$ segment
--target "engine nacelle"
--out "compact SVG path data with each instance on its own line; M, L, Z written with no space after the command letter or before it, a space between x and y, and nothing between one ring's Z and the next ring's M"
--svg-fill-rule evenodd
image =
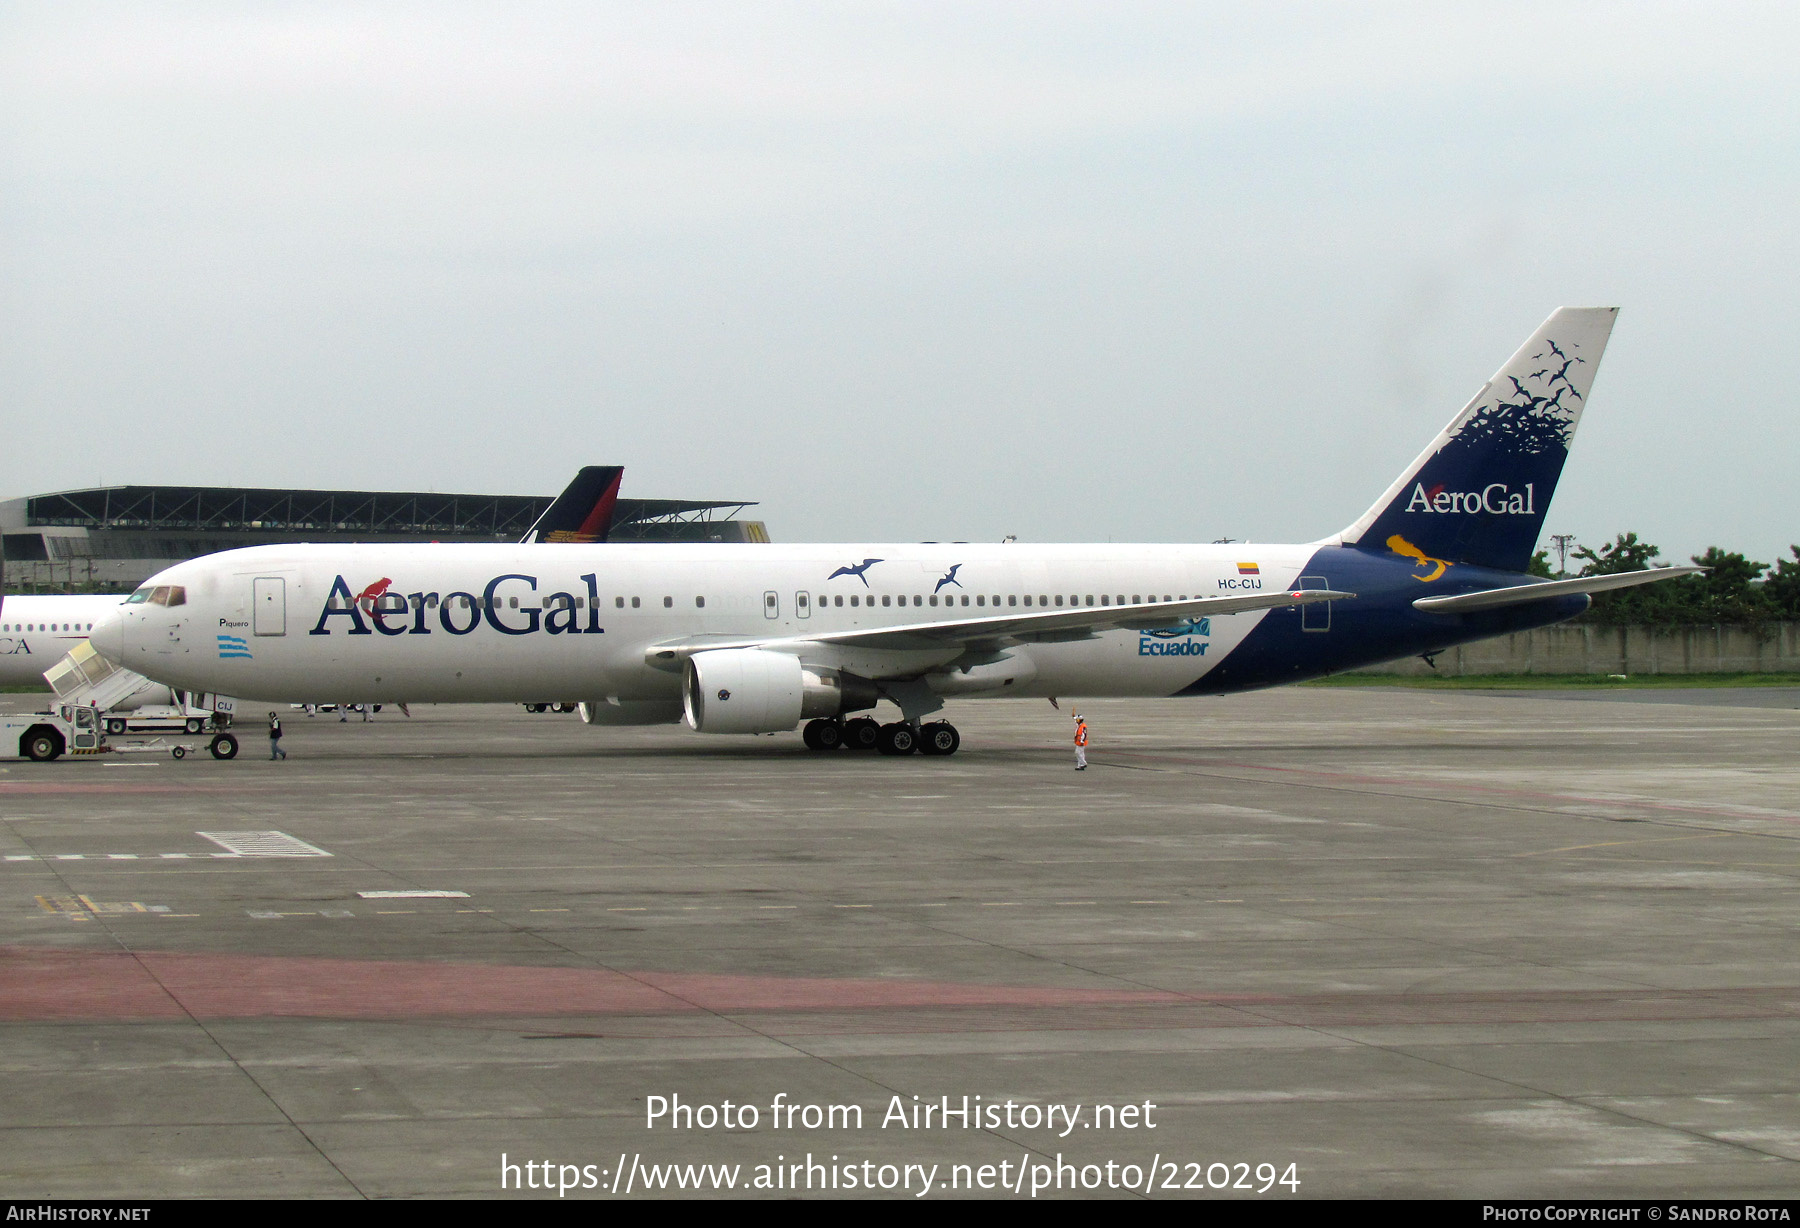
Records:
M773 651L747 648L698 652L684 663L683 701L686 724L700 732L750 734L792 731L802 719L838 716L845 712L874 707L879 694L875 684L868 679L802 663L796 656Z

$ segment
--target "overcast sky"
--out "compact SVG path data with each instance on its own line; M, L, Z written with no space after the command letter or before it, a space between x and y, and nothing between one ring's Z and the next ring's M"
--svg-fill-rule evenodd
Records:
M1351 522L1548 313L1564 303L1623 309L1547 526L1595 542L1631 528L1679 558L1718 543L1769 561L1799 540L1800 6L1773 3L1317 4L964 3L544 4L0 4L0 495L129 482L554 493L580 463L623 463L630 496L757 499L776 540L1312 540Z

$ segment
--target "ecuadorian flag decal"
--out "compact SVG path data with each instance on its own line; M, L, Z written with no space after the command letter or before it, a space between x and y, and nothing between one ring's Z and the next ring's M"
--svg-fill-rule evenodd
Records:
M246 638L221 633L217 635L218 656L222 659L238 658L245 659L253 659Z
M1238 574L1242 576L1256 576L1260 575L1259 565L1254 562L1237 562L1237 568Z

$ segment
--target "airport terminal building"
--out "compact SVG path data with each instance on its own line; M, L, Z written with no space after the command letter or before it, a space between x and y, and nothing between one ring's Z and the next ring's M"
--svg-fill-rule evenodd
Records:
M556 496L278 489L154 485L104 487L0 500L6 590L16 592L129 591L150 576L179 561L240 547L297 542L504 542L521 540ZM619 498L614 509L608 541L768 542L765 524L741 517L755 502Z

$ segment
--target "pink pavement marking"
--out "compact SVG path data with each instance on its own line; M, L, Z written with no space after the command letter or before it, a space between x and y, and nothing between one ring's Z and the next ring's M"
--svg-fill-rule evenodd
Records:
M1057 1007L1177 1003L1190 1000L1183 995L1148 991L1001 986L936 982L648 972L628 974L602 969L191 953L50 951L0 947L0 1021L290 1017L389 1019L432 1017L618 1014L980 1006Z

